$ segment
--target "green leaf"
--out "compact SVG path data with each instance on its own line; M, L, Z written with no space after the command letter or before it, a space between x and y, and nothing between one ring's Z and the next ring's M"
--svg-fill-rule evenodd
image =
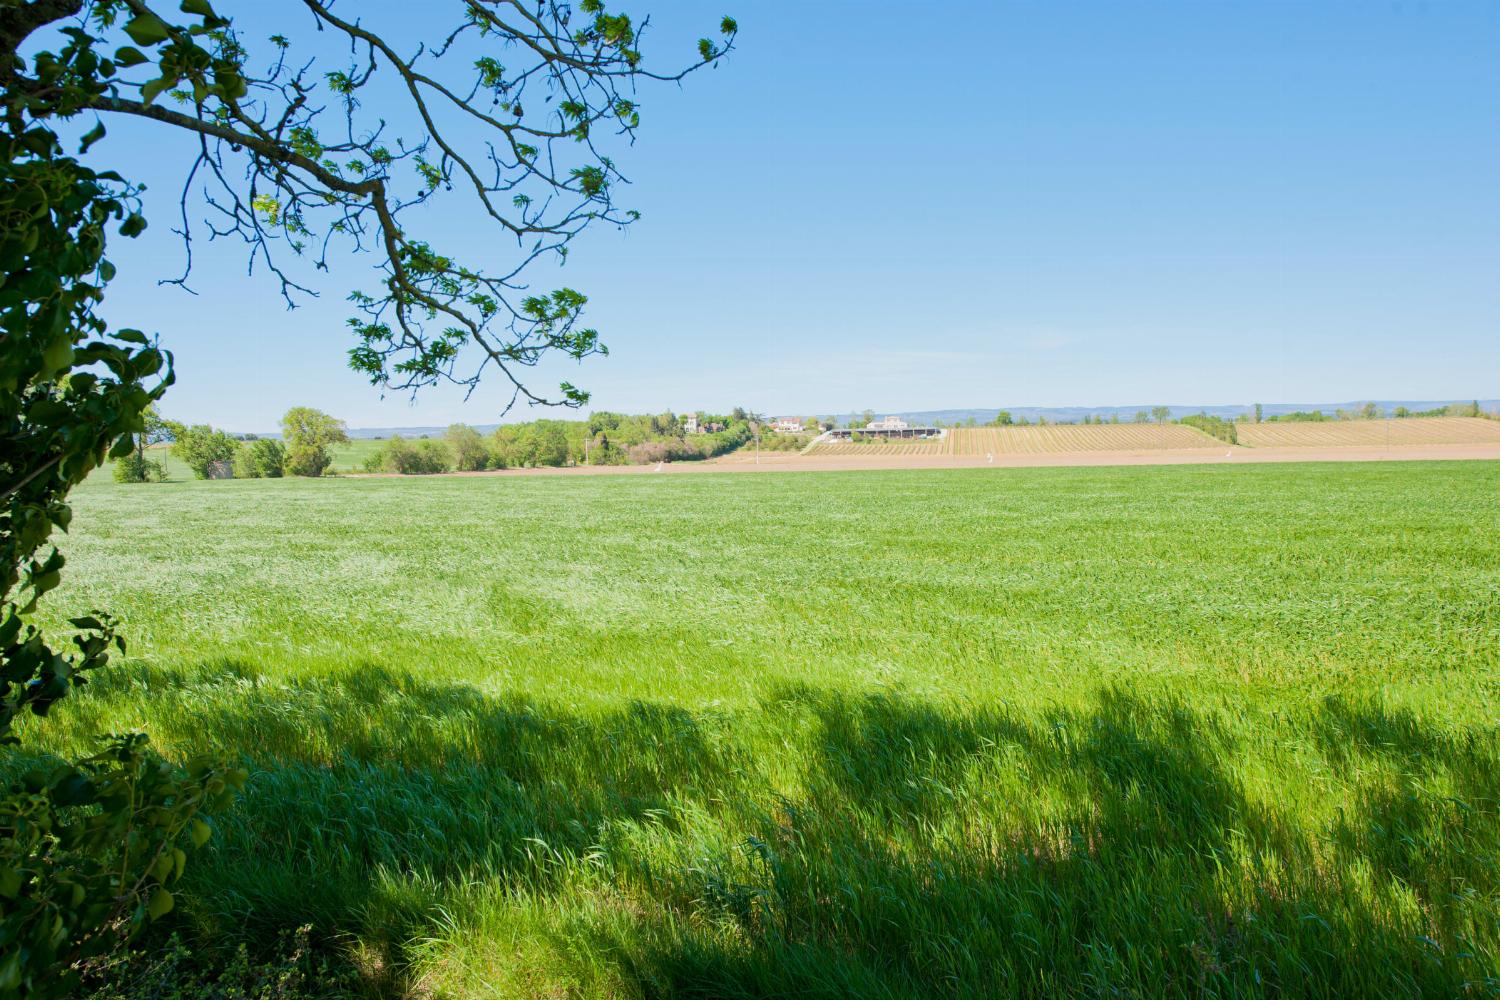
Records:
M152 893L147 906L147 912L152 920L158 919L171 911L174 905L174 898L170 891L162 887L157 887Z
M121 66L128 68L148 62L148 57L138 49L130 46L122 46L115 53L115 61Z
M180 4L180 10L185 13L211 18L216 16L207 0L183 0Z
M79 154L86 153L91 146L105 136L106 132L105 127L102 122L99 122L81 138Z
M189 834L195 848L200 848L210 839L212 832L211 827L202 820L195 818L190 825Z
M147 104L151 104L158 95L175 84L176 79L165 76L149 81L141 86L142 100Z
M119 230L122 235L128 237L135 237L145 230L147 224L145 218L138 213L131 213L121 225Z
M162 19L153 13L148 12L139 14L126 23L124 30L137 45L150 46L158 44L169 39L170 35L168 27Z

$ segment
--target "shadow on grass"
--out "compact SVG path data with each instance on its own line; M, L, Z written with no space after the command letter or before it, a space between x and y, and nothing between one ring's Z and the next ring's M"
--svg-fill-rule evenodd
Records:
M368 666L339 677L269 685L244 666L218 665L187 675L138 667L132 679L162 700L152 728L168 745L244 747L258 766L249 792L195 877L207 923L262 934L306 921L351 936L399 969L409 940L444 933L451 947L485 931L463 913L462 897L478 887L529 899L541 924L571 925L573 946L601 956L624 991L644 996L1203 995L1447 995L1496 991L1500 760L1494 732L1456 737L1375 705L1330 700L1264 734L1176 700L1105 689L1090 706L1037 712L945 707L906 698L793 687L778 691L755 712L708 714L645 702L587 714ZM1310 757L1351 805L1321 816L1279 799L1276 775L1248 786L1240 765L1285 743ZM629 921L597 922L567 912L564 888L633 899Z

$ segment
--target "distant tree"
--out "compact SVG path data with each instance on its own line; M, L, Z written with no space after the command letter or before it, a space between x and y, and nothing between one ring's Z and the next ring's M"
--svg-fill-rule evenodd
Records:
M1116 425L1121 423L1120 414L1117 412L1113 412L1110 417L1110 423Z
M808 417L803 420L803 429L810 433L819 433L821 429L818 419L814 417Z
M1142 424L1150 422L1150 414L1144 410L1138 410L1134 415L1133 421L1138 424Z
M478 471L486 468L490 461L490 454L482 436L472 427L466 424L456 423L448 427L444 439L452 456L454 467L461 471Z
M562 466L568 463L569 451L568 437L562 421L554 420L542 420L536 422L529 446L529 464L535 466Z
M1259 403L1254 404L1254 423L1258 424L1262 422L1263 418L1263 406L1260 402Z
M187 426L168 421L174 439L171 449L172 454L184 462L198 479L207 479L211 466L221 462L231 462L235 456L236 443L229 435L206 424Z
M135 451L114 461L113 475L116 482L127 483L158 482L166 480L166 473L163 464L147 458L146 450L151 445L171 440L171 429L160 413L156 405L152 404L141 413L141 429L131 436Z
M286 450L284 470L287 474L308 477L320 477L333 462L328 450L330 445L348 442L347 430L343 422L319 410L309 407L293 407L287 411L282 420L282 434Z
M283 476L286 457L285 449L281 443L273 439L257 438L241 444L237 450L234 461L235 474L237 478L279 478Z
M876 420L876 415L874 411L867 408L861 415L861 427L865 427Z
M1151 411L1151 417L1160 425L1164 424L1171 416L1171 411L1169 407L1165 406L1154 406Z
M407 440L399 435L393 435L383 446L366 459L364 467L369 472L385 472L407 475L434 474L451 471L453 458L446 443L430 439Z
M166 478L166 471L163 464L135 452L131 452L114 460L112 472L114 481L120 483L164 482Z
M1412 411L1408 407L1399 405L1393 409L1393 416L1398 419L1410 417Z
M993 425L1002 427L1013 425L1014 421L1011 412L1007 410L1000 410L995 419Z
M1238 432L1235 423L1224 419L1218 416L1210 416L1205 411L1195 415L1188 415L1180 419L1179 423L1193 427L1203 432L1232 444L1238 444Z

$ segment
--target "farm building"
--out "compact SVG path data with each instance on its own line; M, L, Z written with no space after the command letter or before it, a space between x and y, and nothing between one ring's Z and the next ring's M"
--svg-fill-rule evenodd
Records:
M804 422L800 419L792 417L781 417L773 421L770 425L771 430L778 433L796 434L804 432Z
M888 416L869 422L863 429L851 428L833 429L824 433L825 440L836 441L852 440L856 434L863 438L908 439L936 439L945 436L942 429L929 426L915 426L898 417Z

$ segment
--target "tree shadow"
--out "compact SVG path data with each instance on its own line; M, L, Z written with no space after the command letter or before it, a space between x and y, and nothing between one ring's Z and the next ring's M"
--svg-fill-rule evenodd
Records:
M538 903L544 920L584 920L583 939L639 996L1447 995L1497 989L1497 749L1493 734L1457 737L1376 705L1329 701L1284 724L1286 738L1311 745L1360 805L1326 825L1245 785L1246 733L1180 699L1105 688L1090 704L1032 712L1000 706L959 708L896 695L784 686L758 707L726 714L644 701L588 712L366 665L334 677L268 684L244 663L181 672L138 666L132 679L173 704L151 725L164 744L181 751L244 746L256 765L251 787L193 876L209 925L263 932L301 921L353 936L398 968L413 937L467 933L461 905L446 919L435 908L475 886L497 886ZM619 893L636 901L626 924L564 915L568 891Z

